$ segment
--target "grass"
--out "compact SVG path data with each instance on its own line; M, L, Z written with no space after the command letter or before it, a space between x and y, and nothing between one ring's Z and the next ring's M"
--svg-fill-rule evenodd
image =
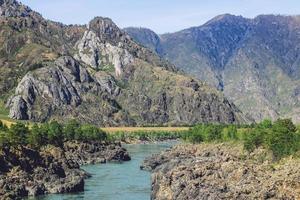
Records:
M114 65L110 64L106 65L105 65L101 68L100 69L101 71L110 72L115 72L115 68Z
M22 120L24 121L16 120L12 119L7 116L4 116L0 115L0 121L2 121L2 123L9 127L11 127L12 124L16 124L17 122L21 122L26 124L30 127L29 128L34 124L29 121L26 121Z
M0 119L2 122L4 124L9 127L16 122L13 121L11 120L8 120Z
M6 122L8 126L8 123L10 126L11 122L10 124L9 121L13 121L9 119L8 114L9 116L9 111L5 106L5 105L4 101L0 99L0 120L2 120L5 124Z

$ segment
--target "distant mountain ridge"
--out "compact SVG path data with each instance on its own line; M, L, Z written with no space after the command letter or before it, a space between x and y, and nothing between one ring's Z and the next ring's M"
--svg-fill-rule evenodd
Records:
M127 33L138 42L150 48L162 57L173 63L180 69L193 76L202 80L224 92L226 97L233 101L244 113L258 121L264 118L292 117L296 121L300 121L300 95L299 91L300 87L300 16L261 15L253 19L244 18L240 16L225 14L216 17L199 27L194 27L173 33L158 35L159 41L156 41L150 45L149 43L143 44L144 41L152 41L141 37L146 35L144 30L131 28ZM160 51L155 50L159 45ZM140 31L140 38L136 36Z
M218 91L209 87L205 84L178 71L175 66L161 58L156 54L132 40L130 36L116 26L110 18L96 17L86 25L66 25L45 19L39 14L27 7L14 0L0 0L0 102L5 101L11 118L41 122L55 119L63 121L74 118L83 123L89 123L101 126L148 125L168 125L193 124L202 122L245 123L249 121L239 110Z
M139 28L130 27L123 29L126 32L133 38L138 42L142 44L146 47L152 50L160 55L163 53L162 50L160 38L156 33L149 29L145 28Z

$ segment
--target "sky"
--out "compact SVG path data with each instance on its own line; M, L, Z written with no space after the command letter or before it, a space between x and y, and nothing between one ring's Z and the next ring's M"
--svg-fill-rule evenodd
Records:
M160 34L164 33L177 31L194 26L200 26L212 18L218 15L228 13L251 18L261 14L271 14L294 15L300 14L300 0L41 0L19 0L24 4L29 6L34 10L42 14L45 18L61 22L65 24L87 24L93 17L98 16L109 17L121 28L132 26L137 27L146 27L151 29Z

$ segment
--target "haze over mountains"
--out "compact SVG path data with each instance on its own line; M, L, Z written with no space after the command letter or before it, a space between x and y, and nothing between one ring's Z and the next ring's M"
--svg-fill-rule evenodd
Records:
M1 101L5 102L10 113L10 117L16 119L29 120L42 122L53 119L64 121L75 118L82 122L105 126L139 125L193 124L203 122L242 123L248 121L240 111L218 91L176 70L175 66L165 61L150 50L133 41L128 34L121 30L108 18L96 17L87 26L69 26L44 19L40 14L14 0L0 0L0 85Z
M236 104L244 113L258 121L264 118L292 117L295 121L299 121L300 75L300 16L286 16L264 15L251 19L225 14L216 17L199 27L194 27L177 32L168 34L158 35L149 29L141 28L128 28L124 29L128 34L138 42L151 49L164 58L165 58L187 73L206 82L224 92L225 96Z

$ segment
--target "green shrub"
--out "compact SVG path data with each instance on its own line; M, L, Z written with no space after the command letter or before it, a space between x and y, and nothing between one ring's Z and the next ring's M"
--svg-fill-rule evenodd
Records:
M188 141L189 142L193 143L208 142L217 141L222 139L222 131L224 126L223 125L207 124L201 124L192 128L185 134L184 139Z
M220 125L215 125L211 124L211 125L206 126L204 130L204 140L208 142L214 141L221 140L222 136L222 131L223 127Z
M243 140L244 138L244 147L247 151L251 152L256 148L264 144L265 139L266 135L267 134L265 130L260 128L255 128L253 129L249 129L246 131Z
M269 120L265 120L256 126L256 128L250 129L244 134L244 148L250 152L259 146L263 146L271 150L275 158L278 159L288 155L291 155L300 150L300 137L296 127L290 119L280 119L273 123Z
M9 146L9 141L8 140L7 133L3 132L0 132L0 148L2 148L8 146Z
M80 128L81 125L75 120L73 119L71 120L65 125L63 129L64 137L69 140L73 140L75 139L75 135L79 136L80 139L81 135ZM79 135L78 133L79 131Z
M75 131L74 138L76 140L80 140L78 141L84 140L85 137L83 131L82 133L81 126L79 129Z
M238 140L237 129L238 128L234 125L230 125L227 127L223 128L222 134L222 138L224 141L237 140Z
M125 140L127 137L125 133L123 132L115 132L117 133L109 134L109 137L111 141L117 141L115 140L120 141L125 141Z
M61 146L64 140L63 132L63 128L61 124L60 124L56 121L52 121L48 124L48 128L47 135L48 143L51 144L59 146Z
M188 141L194 144L200 143L204 141L204 139L201 133L193 133L187 137L187 141Z
M37 148L38 148L46 144L47 142L47 130L44 129L46 128L41 127L36 124L34 124L31 129L27 136L27 143L31 146Z
M120 131L115 133L109 134L109 140L114 141L125 141L126 139L130 140L134 140L134 139L138 140L151 141L155 141L171 139L175 139L184 138L185 132L187 131L176 131L172 132L168 131L142 131L128 132Z
M197 125L194 127L189 129L189 131L185 133L184 140L185 140L194 144L203 142L204 140L203 133L204 129L204 125L200 124L201 125Z
M289 119L280 119L273 123L272 131L267 140L267 144L269 148L273 153L276 158L280 158L284 156L293 154L294 153L299 150L299 136L296 128L292 121Z
M29 132L29 130L27 126L25 126L25 124L18 122L16 124L12 124L11 127L8 132L7 137L8 140L10 145L14 147L20 145L25 145L26 143L26 139L27 135Z
M103 141L107 139L107 136L105 132L101 130L97 127L90 125L82 125L80 131L79 130L80 135L80 139L83 140L92 140Z
M257 125L257 127L265 129L272 128L272 121L270 119L266 119L264 120Z

